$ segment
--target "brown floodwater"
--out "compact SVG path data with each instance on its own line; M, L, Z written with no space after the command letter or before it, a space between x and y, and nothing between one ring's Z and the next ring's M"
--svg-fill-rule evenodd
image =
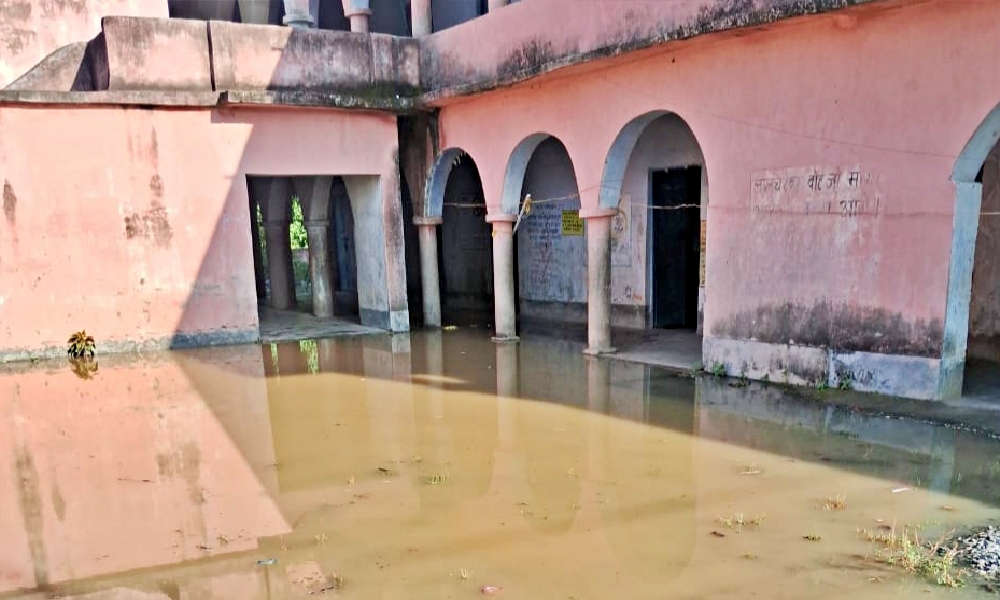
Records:
M798 399L782 388L676 376L641 364L584 358L577 343L530 337L515 345L493 345L484 333L459 330L102 358L94 378L82 379L61 362L9 368L0 377L0 598L110 599L459 598L483 597L483 585L498 588L492 596L522 599L799 598L968 598L989 596L976 585L949 590L874 562L874 546L857 532L889 525L922 525L927 535L1000 518L1000 444L988 437L929 423L881 417Z

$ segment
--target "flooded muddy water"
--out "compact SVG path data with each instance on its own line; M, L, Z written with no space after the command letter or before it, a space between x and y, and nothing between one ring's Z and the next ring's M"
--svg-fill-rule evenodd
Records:
M693 598L987 598L978 585L947 589L875 562L875 546L858 531L919 524L927 537L966 524L986 524L1000 516L1000 443L963 431L927 423L873 416L797 399L779 388L677 376L640 364L585 358L574 343L529 338L516 345L494 345L482 334L460 330L167 353L137 357L104 357L93 379L82 379L61 363L12 368L0 376L0 598L157 599L411 598L628 599Z

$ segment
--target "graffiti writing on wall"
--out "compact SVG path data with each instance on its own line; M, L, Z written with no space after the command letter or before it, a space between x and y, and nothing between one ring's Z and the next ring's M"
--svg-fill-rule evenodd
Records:
M611 266L629 266L632 262L630 253L632 236L631 225L631 196L623 196L620 201L617 215L612 219L610 236L611 250Z
M751 211L757 215L768 215L778 213L791 213L817 216L828 215L850 218L866 215L878 215L883 208L884 198L881 189L881 178L856 166L850 167L833 167L809 166L752 173L750 199Z
M527 262L521 268L526 269L528 273L529 290L523 291L522 295L531 296L532 291L540 291L546 289L553 277L553 269L557 267L557 252L555 245L561 237L562 221L562 213L559 206L553 204L537 206L525 222L524 233L528 239Z

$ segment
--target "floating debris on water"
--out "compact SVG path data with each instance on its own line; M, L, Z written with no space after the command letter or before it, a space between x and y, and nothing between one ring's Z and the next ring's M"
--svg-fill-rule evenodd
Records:
M265 566L277 564L278 560L274 558L269 558L267 559L261 559L256 561L257 566Z

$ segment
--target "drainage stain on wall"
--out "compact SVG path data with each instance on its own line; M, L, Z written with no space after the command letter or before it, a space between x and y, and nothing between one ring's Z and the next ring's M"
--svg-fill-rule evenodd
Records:
M3 211L6 219L12 226L16 221L16 209L17 199L13 187L10 182L5 180L3 187L2 197L3 205Z

